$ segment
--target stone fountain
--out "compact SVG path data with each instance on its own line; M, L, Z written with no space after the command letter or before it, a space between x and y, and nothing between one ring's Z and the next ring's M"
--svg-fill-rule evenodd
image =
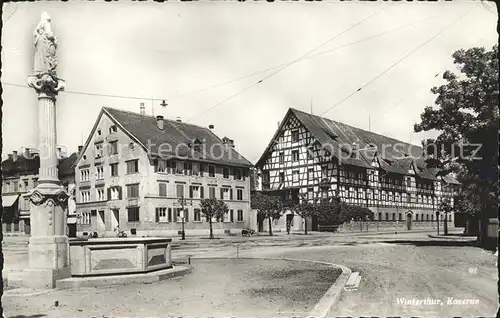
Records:
M31 237L29 241L29 267L21 272L9 275L8 282L9 286L42 289L61 287L93 286L135 282L151 282L187 273L191 270L185 267L173 268L171 261L171 240L163 238L111 238L87 240L69 240L66 234L66 211L69 196L58 179L58 171L56 121L56 96L65 88L65 81L58 77L56 71L58 61L56 54L58 41L51 30L51 17L44 12L34 32L34 73L28 77L28 84L35 90L38 100L38 147L40 154L39 185L25 196L30 200Z

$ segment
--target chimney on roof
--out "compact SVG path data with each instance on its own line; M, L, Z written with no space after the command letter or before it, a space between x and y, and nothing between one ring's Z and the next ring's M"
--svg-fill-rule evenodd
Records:
M177 116L176 122L177 121L178 122L182 122L181 117Z
M215 129L214 128L214 125L210 125L207 127L211 130Z
M61 147L57 147L56 150L57 148L56 153L56 155L58 159L61 159L62 155L61 151Z
M18 157L18 152L17 151L13 151L13 161L17 161Z
M157 127L159 130L163 130L164 128L164 117L160 115L158 116L157 117Z
M140 113L141 115L145 115L145 107L144 102L141 102L140 105Z
M23 154L24 157L27 158L30 156L30 148L25 148Z
M8 159L12 161L13 159L13 154L8 154Z
M83 148L83 147L84 146L80 145L78 147L78 153L81 153Z

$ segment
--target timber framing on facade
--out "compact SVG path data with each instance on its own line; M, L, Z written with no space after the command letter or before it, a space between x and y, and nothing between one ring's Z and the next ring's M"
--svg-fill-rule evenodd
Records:
M288 199L297 200L306 199L311 201L323 198L330 199L339 198L343 202L369 207L374 212L375 220L398 221L411 217L416 221L432 221L440 201L445 197L450 198L452 203L460 184L452 176L440 177L435 169L427 169L422 148L381 135L290 108L286 114L274 136L256 165L261 175L261 190L278 193Z

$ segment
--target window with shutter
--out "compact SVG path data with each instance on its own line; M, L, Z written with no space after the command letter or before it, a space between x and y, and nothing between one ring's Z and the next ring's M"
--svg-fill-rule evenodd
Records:
M167 195L167 184L164 182L159 182L159 196L164 197L168 196Z
M223 201L224 197L224 190L222 187L220 190L220 199L222 199Z
M185 220L183 221L188 222L189 220L189 210L187 207L184 211L184 216Z
M214 187L209 187L209 198L211 199L215 199L216 195L216 188Z
M243 210L238 210L237 213L237 220L238 222L242 222L243 220Z
M204 187L202 186L200 186L200 198L203 199L204 197Z
M193 198L193 186L190 186L189 189L189 198Z
M234 222L234 217L233 212L234 212L232 208L230 211L230 222Z
M168 208L168 219L167 217L168 222L172 222L172 208Z
M183 197L184 197L184 185L180 184L178 184L176 185L177 193L176 192L178 198Z
M233 200L233 189L228 190L230 191L229 194L229 200Z

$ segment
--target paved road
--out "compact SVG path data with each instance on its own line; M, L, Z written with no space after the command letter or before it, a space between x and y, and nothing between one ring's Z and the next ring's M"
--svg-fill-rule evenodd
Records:
M449 317L455 316L466 317L495 317L498 302L497 285L497 271L493 254L469 245L471 239L448 240L434 239L422 234L392 235L358 238L357 242L347 241L320 246L259 247L250 249L238 249L239 257L267 257L305 259L343 264L360 273L362 280L358 291L344 293L337 307L336 316L392 316ZM397 303L404 298L410 301L427 299L433 302L442 301L438 304L401 305ZM213 256L235 257L235 248L231 250L212 252ZM478 304L457 304L457 300L473 302Z
M262 257L305 259L338 263L360 272L362 280L358 291L344 293L337 307L336 316L378 316L465 317L478 316L493 317L496 313L498 299L496 286L497 274L493 253L471 246L472 239L444 239L430 238L426 233L407 233L395 235L330 236L302 239L279 240L273 243L281 246L271 246L272 240L263 240L258 242L254 240L232 245L222 244L211 246L189 248L188 246L172 252L174 259L193 257ZM19 247L7 247L6 258L6 269L14 269L27 261L27 254ZM397 303L405 298L410 301L421 300L442 301L438 304L402 305ZM461 301L465 300L479 303L468 305L449 303L450 298Z

